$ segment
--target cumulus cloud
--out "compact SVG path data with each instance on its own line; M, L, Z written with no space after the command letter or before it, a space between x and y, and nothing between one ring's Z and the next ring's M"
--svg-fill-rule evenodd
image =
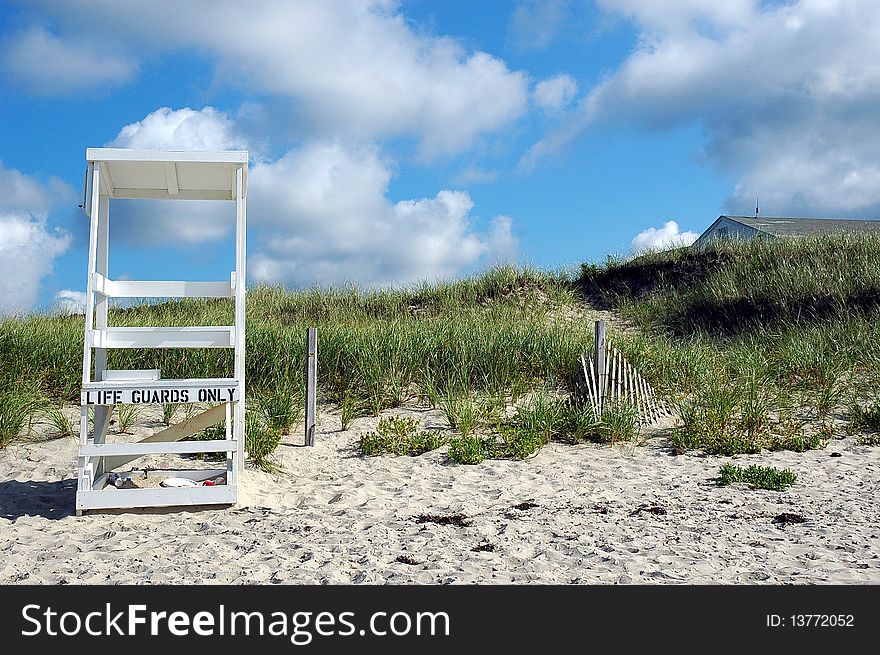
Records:
M61 203L70 201L75 197L75 193L70 186L58 178L52 176L44 183L31 176L26 175L17 170L6 168L0 160L0 208L9 212L22 212L45 218L54 207Z
M140 149L155 149L213 151L244 149L246 146L243 138L235 133L233 123L227 114L207 105L200 110L194 110L188 107L176 110L166 107L159 108L140 121L124 126L116 137L106 145L113 147Z
M217 201L174 201L114 200L114 236L128 243L159 243L173 240L191 243L224 238L235 225L234 208L228 203ZM159 108L141 120L124 126L108 146L121 148L214 151L246 149L245 139L238 134L233 121L227 114L207 105L199 110L184 108L176 110L166 107Z
M13 169L7 169L0 162L0 314L25 312L33 308L37 300L42 279L52 272L54 259L68 249L71 242L70 235L61 230L50 228L47 224L47 215L56 205L71 198L73 191L62 182L53 178L44 184L32 177Z
M477 139L511 124L527 111L528 79L523 72L509 70L503 61L484 52L467 50L459 41L413 29L394 0L304 0L300 1L256 0L247 4L232 0L154 0L150 2L121 4L113 0L97 0L87 3L47 2L52 19L60 25L65 42L98 43L106 32L124 38L131 48L158 55L188 48L208 54L222 83L287 101L287 119L295 118L305 135L369 140L393 136L416 137L424 157L458 153L470 147Z
M65 233L48 228L45 219L22 213L10 212L0 209L0 314L18 313L28 311L36 304L42 279L52 272L54 259L70 246L70 237Z
M690 245L699 237L698 233L690 231L681 232L678 223L672 219L659 228L650 227L637 234L631 243L631 251L634 255L652 251L661 251Z
M54 312L61 314L84 314L86 303L86 293L74 290L65 289L56 293L55 297Z
M513 233L513 222L511 217L504 215L499 215L492 219L488 241L487 256L487 261L491 263L512 263L516 261L519 255L519 240Z
M632 121L656 130L696 122L703 128L706 144L699 156L725 174L740 179L726 204L729 211L740 212L759 196L764 207L776 214L864 216L880 214L880 133L876 128L876 108L880 103L880 67L872 63L880 59L880 5L872 0L802 0L784 3L766 3L749 0L718 2L684 0L656 3L645 0L600 0L605 9L628 17L642 29L638 46L623 64L589 92L560 130L536 144L523 161L528 162L564 147L585 130L597 125Z
M531 0L518 3L512 16L509 31L509 39L514 47L522 51L533 51L545 49L553 42L563 27L570 14L569 0L544 0L540 1Z
M517 246L510 217L496 217L485 234L472 229L469 216L474 203L466 192L443 190L431 198L392 202L386 194L395 170L376 145L338 140L318 140L289 151L279 158L253 161L248 175L248 219L251 245L250 270L254 280L304 285L352 282L367 286L396 283L405 284L421 279L453 275L476 262L515 258ZM196 242L228 236L234 224L234 210L229 202L116 201L114 208L114 235L124 240L151 243L174 241ZM109 145L122 147L220 150L246 147L231 117L210 107L199 110L162 108L123 129Z
M567 74L558 74L537 84L533 92L533 97L536 104L543 109L558 111L566 107L571 101L577 93L577 84L573 77Z
M17 83L33 93L43 95L68 95L99 87L119 86L131 79L137 71L137 65L130 57L119 53L119 46L86 41L76 38L63 40L36 25L25 31L8 37L0 46L0 65Z
M393 202L386 197L392 170L376 147L338 142L316 142L291 152L275 162L257 163L250 173L249 213L272 229L258 232L260 244L250 259L250 276L258 281L291 283L297 285L356 283L360 286L400 285L459 273L464 267L501 257L515 257L516 244L509 217L497 217L487 233L480 233L471 226L472 198L463 191L441 190L435 197Z
M466 186L474 184L481 184L494 182L498 180L500 174L497 169L485 169L478 166L471 165L460 171L454 178L455 184Z

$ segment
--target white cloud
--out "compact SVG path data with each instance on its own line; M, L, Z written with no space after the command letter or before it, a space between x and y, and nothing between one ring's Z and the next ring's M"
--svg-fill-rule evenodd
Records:
M235 223L234 207L220 201L181 201L173 202L116 200L114 204L114 235L126 242L142 243L157 243L175 240L191 243L222 238L232 231ZM159 108L140 121L124 126L108 146L121 148L214 151L246 149L245 139L236 132L234 123L227 114L208 106L197 111L188 107L174 110L167 107Z
M746 26L752 19L758 0L664 0L660 2L653 0L597 0L598 5L608 11L622 14L632 19L643 28L649 31L660 30L665 32L680 31L688 32L697 29L729 28Z
M0 314L19 313L30 310L37 302L41 280L51 273L54 259L65 251L70 244L70 237L62 232L50 230L47 226L45 219L32 216L25 213L8 212L0 208Z
M564 109L571 101L577 93L577 84L573 77L567 74L558 74L537 84L533 92L533 97L536 104L544 109L556 111Z
M531 0L527 2L520 2L514 11L509 29L509 39L516 48L522 51L533 51L545 49L553 42L563 27L570 14L569 0Z
M487 258L491 263L514 263L519 256L519 242L513 233L513 221L509 216L499 215L492 219L490 235L488 239Z
M638 254L650 251L661 251L691 245L700 235L691 231L681 232L678 223L671 219L660 228L650 227L636 235L631 244L631 252Z
M72 188L61 180L55 177L50 177L45 183L14 169L6 169L0 160L0 208L14 212L26 212L41 217L46 217L51 210L60 203L72 201L76 197Z
M62 230L47 227L47 214L60 203L71 199L73 193L69 186L54 178L44 184L31 177L13 169L7 169L0 162L0 314L26 312L36 304L42 279L52 272L54 260L70 246L71 237Z
M97 0L86 5L52 2L48 13L64 28L65 40L98 43L105 33L114 33L132 48L152 54L179 53L181 49L204 53L216 68L218 80L243 90L265 94L287 102L287 121L295 119L303 135L369 140L391 136L416 137L423 156L454 154L469 148L480 137L506 127L527 111L528 81L525 73L509 70L503 61L484 52L466 50L459 41L414 30L393 0L301 0L297 2L258 0L245 4L232 0L163 0L121 4L113 0Z
M65 289L56 293L55 298L54 312L61 314L82 314L85 312L86 300L86 292Z
M632 18L641 29L639 45L621 66L590 91L576 112L555 132L537 144L523 160L525 164L561 148L593 125L628 122L661 129L697 121L707 140L701 158L740 180L727 203L728 211L744 212L758 195L768 214L869 216L880 215L880 133L876 128L876 109L880 101L880 38L880 3L870 0L804 0L782 3L761 3L754 1L716 2L689 0L656 3L645 0L601 0L603 8Z
M517 243L508 217L496 217L486 235L471 228L469 214L474 203L466 192L443 190L434 197L392 203L386 195L394 170L376 145L338 140L318 140L288 152L278 159L254 161L249 171L248 212L251 276L258 281L287 282L301 285L353 282L367 286L395 283L406 284L420 279L454 275L477 262L516 257ZM181 202L116 201L113 219L115 236L130 242L162 243L170 240L193 242L226 237L235 223L231 203ZM123 129L109 145L124 147L221 150L246 146L231 117L208 106L202 110L162 108Z
M130 57L119 53L119 47L115 44L86 42L75 38L67 40L59 38L40 27L35 26L23 32L7 38L0 47L0 66L19 84L34 93L44 95L67 95L88 91L96 87L119 86L133 77L137 70L137 65Z
M474 203L466 192L442 190L435 197L391 203L386 194L392 171L374 146L354 145L337 142L317 142L286 154L276 162L256 164L250 174L249 215L272 227L270 232L264 232L250 259L250 276L257 281L284 282L298 285L355 283L360 286L398 285L457 274L464 268L492 258L515 256L516 244L509 217L497 217L486 235L473 230L469 216Z
M466 186L473 184L478 184L489 183L497 181L500 174L498 170L492 169L486 169L473 165L467 167L458 173L454 178L455 184Z
M159 108L141 120L123 127L115 139L106 145L113 147L140 149L160 149L206 151L216 151L245 149L244 139L235 133L232 120L225 113L207 105L200 110L194 110L188 107L176 110L166 107Z

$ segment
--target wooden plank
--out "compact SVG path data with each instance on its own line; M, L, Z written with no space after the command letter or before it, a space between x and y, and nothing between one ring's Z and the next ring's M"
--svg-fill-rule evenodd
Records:
M581 368L583 373L589 401L594 413L596 413L597 401L594 389L594 383L592 370L587 365L584 356L581 354L580 359Z
M235 170L236 234L236 243L235 294L234 375L238 383L239 399L234 408L233 433L240 445L238 455L233 462L234 476L237 480L237 468L245 462L246 424L245 418L246 410L246 369L245 365L246 343L246 236L247 208L246 203L247 153L245 155L241 163Z
M99 205L96 247L95 274L106 275L109 268L109 199L106 195L99 198ZM104 296L96 296L95 301L95 327L100 329L108 327L109 299ZM94 379L101 379L103 372L107 367L107 351L103 348L94 348ZM102 170L102 179L107 177Z
M92 379L91 374L95 301L94 286L94 274L96 270L98 231L98 222L100 178L100 167L92 166L92 177L90 205L90 229L88 259L88 268L86 298L84 344L82 382L86 383Z
M119 489L91 491L78 491L76 495L76 509L80 511L150 507L192 506L218 504L235 504L237 496L237 486L228 484L224 485L172 488Z
M226 326L192 326L190 327L115 327L93 330L94 347L111 348L227 348L234 346L234 327Z
M166 181L168 188L168 193L171 195L179 195L179 188L177 171L175 162L166 162L164 165Z
M165 381L116 381L111 380L102 382L100 387L94 382L81 390L81 404L92 406L164 404L175 403L223 403L238 401L238 390L232 385L211 385L209 381L195 380L188 384L169 384Z
M115 188L113 181L111 172L109 166L106 162L100 162L101 175L101 179L103 190L103 194L109 197L114 196Z
M589 363L590 367L590 372L593 386L594 398L594 414L597 419L601 416L602 408L599 393L599 377L594 366L594 361L592 358Z
M114 161L137 162L182 162L224 165L235 164L246 164L248 160L248 151L188 151L166 150L140 150L116 148L86 148L86 159L90 162L102 161L110 162Z
M614 353L614 360L615 364L614 371L616 375L615 385L617 393L615 395L615 399L618 403L620 402L622 389L621 387L620 366L620 353L615 350Z
M161 369L126 370L119 369L109 369L102 372L101 381L155 381L160 379L161 373Z
M175 442L190 436L222 421L225 417L226 410L225 403L211 407L205 411L148 436L137 443L169 442Z
M305 423L305 444L308 446L314 446L314 439L316 419L316 396L317 374L317 328L307 328L306 339L306 400Z
M79 455L86 457L99 457L159 454L186 454L212 452L230 452L236 450L238 445L235 440L206 440L202 441L157 442L151 443L138 442L134 443L94 444L85 446L80 448Z
M176 298L233 298L233 291L230 283L221 281L198 282L188 281L150 281L112 280L96 273L95 290L104 296L118 298L159 298L163 297Z
M170 388L209 387L228 388L233 389L237 387L237 381L233 378L187 378L183 379L161 378L144 385L144 380L93 381L83 385L83 390L94 389L123 388L132 389L144 388L147 386L152 389Z
M596 320L595 325L594 350L594 362L595 370L598 374L597 384L599 413L603 412L605 400L605 391L607 382L606 369L606 324L604 320Z
M117 198L140 199L167 199L194 200L234 200L234 196L232 192L228 190L203 190L179 189L177 194L172 195L165 189L116 188L113 197Z

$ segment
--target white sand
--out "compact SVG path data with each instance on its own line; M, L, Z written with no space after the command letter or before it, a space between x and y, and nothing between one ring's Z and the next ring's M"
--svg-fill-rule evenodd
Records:
M278 476L245 470L238 507L226 509L74 515L76 439L17 444L0 453L0 583L446 583L880 583L880 449L857 445L852 437L831 442L825 450L802 453L782 452L735 458L671 454L658 438L641 447L551 444L529 461L488 461L475 466L449 464L443 449L418 457L359 457L354 449L358 436L376 425L376 419L355 419L349 431L341 432L338 412L323 407L314 448L303 447L299 429L280 446L277 456L284 469ZM798 473L797 485L782 493L712 483L721 464L731 461L787 467ZM418 514L467 515L468 527L415 522ZM445 425L439 412L410 408L426 427ZM806 523L777 525L773 519L784 512L806 516ZM660 506L666 514L637 510L641 506ZM535 503L533 508L515 509L521 503ZM396 561L403 555L416 564Z

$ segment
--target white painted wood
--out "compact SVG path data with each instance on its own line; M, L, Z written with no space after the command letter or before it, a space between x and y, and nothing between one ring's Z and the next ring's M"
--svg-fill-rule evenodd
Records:
M158 281L149 281L111 280L98 273L95 277L95 290L104 296L118 298L150 298L154 297L193 298L207 298L211 297L228 298L233 297L233 290L230 282Z
M88 420L89 408L85 405L81 405L80 424L80 445L86 445L88 442Z
M86 157L87 161L156 162L183 162L213 164L246 164L248 160L248 151L185 151L163 150L144 150L113 148L87 148Z
M109 197L120 198L233 200L237 198L237 171L242 168L243 197L246 193L246 172L247 152L223 152L219 153L150 150L142 151L94 148L87 150L87 161L98 163L100 167L113 181L102 188Z
M204 190L198 191L187 189L179 189L177 194L171 195L167 190L159 189L117 188L112 198L159 200L175 199L182 200L205 200L226 201L235 199L233 193L226 190Z
M98 232L98 223L100 176L99 167L93 166L91 171L92 175L90 204L90 230L88 260L88 270L86 296L84 346L82 382L85 383L91 380L92 352L92 342L94 322L95 298L93 281L96 264Z
M166 181L169 195L175 195L179 194L179 188L178 177L175 162L165 162L164 166L166 177Z
M117 489L92 491L78 491L76 495L76 509L80 511L150 507L194 506L219 504L234 505L237 499L237 486L225 485L174 488Z
M81 405L97 406L137 404L160 404L217 403L236 402L240 396L236 385L211 385L205 380L197 380L189 384L181 384L175 383L158 385L156 381L106 380L99 384L94 382L81 390Z
M102 381L155 381L160 379L161 375L160 369L130 370L112 369L103 371Z
M89 445L80 448L80 455L87 457L119 456L159 454L185 454L215 452L225 452L236 449L238 444L233 440L206 440L202 441L181 441L173 442L97 444Z
M245 336L247 152L198 152L88 148L87 161L84 208L90 219L90 229L87 278L87 308L84 337L81 422L78 473L77 512L112 507L165 506L235 502L238 468L244 456L245 424ZM150 281L111 280L108 275L110 200L115 198L230 200L235 202L236 230L236 266L228 282ZM191 489L146 489L98 491L106 482L106 472L147 454L178 453L227 452L226 468L216 472L227 476L228 486ZM235 298L235 326L127 327L108 325L110 297L206 297ZM188 347L234 348L234 369L232 378L189 380L161 380L159 371L107 370L107 348L184 348ZM217 406L139 441L104 444L110 414L116 404L216 402ZM180 442L184 438L220 421L226 417L226 438L204 442ZM207 478L204 471L180 471L175 474L195 480ZM94 408L93 431L89 433L89 406Z
M233 378L187 378L181 379L161 378L150 383L148 387L152 389L173 388L213 387L228 388L237 388L237 381ZM92 381L82 386L83 390L96 389L109 389L116 388L129 389L144 388L143 381L139 380L123 380L109 381Z
M115 188L113 181L112 174L108 165L106 162L100 162L99 164L101 172L101 194L111 198L114 194Z
M102 194L99 198L99 207L97 220L95 270L97 274L106 275L109 267L109 198ZM95 298L95 328L104 328L108 327L109 303L108 297L99 296ZM94 348L94 379L101 379L104 371L107 367L107 351L103 348ZM102 171L102 180L107 178Z
M228 348L234 345L235 328L231 326L205 326L191 327L115 327L93 330L93 343L96 348L187 348L193 347L208 348Z
M236 266L235 297L234 376L238 383L239 399L245 399L245 333L246 311L246 188L247 157L235 172L236 219ZM239 463L244 462L246 437L245 433L245 402L236 402L234 410L233 435L239 442L238 459Z

